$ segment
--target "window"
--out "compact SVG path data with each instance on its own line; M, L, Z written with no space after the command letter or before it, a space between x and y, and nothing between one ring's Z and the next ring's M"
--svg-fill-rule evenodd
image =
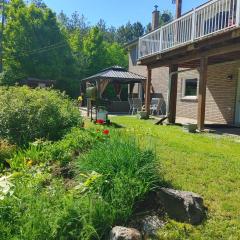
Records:
M197 97L198 83L198 79L187 79L183 81L183 98L196 99Z

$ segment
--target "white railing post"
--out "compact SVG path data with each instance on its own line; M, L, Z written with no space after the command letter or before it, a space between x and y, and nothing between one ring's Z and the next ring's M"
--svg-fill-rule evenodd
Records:
M237 0L236 13L236 26L240 26L240 0Z
M192 30L191 35L192 33L191 37L191 40L194 41L195 39L196 34L195 36L196 26L196 11L194 8L192 16Z
M159 46L160 44L159 51L161 54L162 50L162 46L163 32L161 27L160 32L160 37Z

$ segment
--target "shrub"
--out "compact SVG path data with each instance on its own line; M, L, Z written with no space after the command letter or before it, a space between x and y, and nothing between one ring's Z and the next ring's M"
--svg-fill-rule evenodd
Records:
M0 170L2 170L8 165L7 160L8 159L13 155L16 150L16 147L15 146L10 144L5 140L0 140Z
M21 145L26 144L30 141L34 141L36 139L42 138L50 140L57 140L63 137L63 135L73 127L81 125L82 121L78 108L73 103L65 94L49 89L31 89L27 87L0 87L0 137L8 139L11 142Z
M10 164L12 170L21 170L30 167L27 165L38 165L44 163L52 164L56 162L60 163L60 166L64 166L79 156L86 152L94 146L97 140L95 134L90 131L83 129L78 128L74 128L60 140L55 142L46 142L40 140L30 144L30 146L26 149L22 149L15 153L11 159L7 162Z
M42 149L45 153L45 158L46 158L51 161L58 161L62 164L60 165L65 165L75 158L84 153L85 153L94 146L97 142L96 135L90 131L88 131L84 129L73 128L62 140L46 146Z

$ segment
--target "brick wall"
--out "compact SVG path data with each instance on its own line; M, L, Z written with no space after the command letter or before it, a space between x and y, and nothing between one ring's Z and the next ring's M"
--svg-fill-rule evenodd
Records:
M208 77L206 97L206 121L209 121L217 123L226 123L230 124L234 123L235 113L236 92L237 86L238 72L238 68L240 68L240 61L235 62L227 62L215 65L209 66L208 71ZM199 78L199 74L197 70L193 70L179 74L178 83L177 106L177 117L183 117L195 119L197 118L197 108L198 104L197 99L193 100L189 100L183 99L182 92L182 83L184 79ZM169 70L168 67L162 67L160 68L153 69L152 74L152 84L156 94L163 97L167 103L168 83L168 74ZM138 66L131 59L131 54L129 57L129 70L138 74L145 76L147 75L147 71L145 66ZM232 80L228 80L227 77L230 75L234 76ZM137 86L134 91L137 92Z
M235 113L236 93L237 89L238 75L238 70L240 67L240 62L239 61L235 62L228 62L216 65L209 66L208 71L207 96L206 94L206 120L212 121L220 123L227 123L232 124L234 123ZM227 77L230 75L234 76L232 80L228 80Z

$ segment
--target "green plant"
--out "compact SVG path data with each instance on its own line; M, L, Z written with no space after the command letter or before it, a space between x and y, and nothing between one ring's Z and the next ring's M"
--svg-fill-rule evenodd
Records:
M46 145L43 149L46 158L52 161L58 161L63 165L67 164L69 162L80 155L81 155L86 152L94 146L97 141L96 136L96 134L90 131L84 129L74 128L68 133L65 136L62 140L49 145Z
M140 149L137 142L110 128L110 134L106 136L102 132L96 133L100 126L95 126L95 128L85 129L74 128L60 140L56 142L47 142L40 140L30 144L28 148L20 150L9 160L12 174L10 180L12 188L11 194L6 194L0 204L0 239L63 240L67 239L76 240L82 239L87 240L103 240L108 238L109 231L113 226L127 222L135 209L136 203L142 200L148 192L154 188L157 181L155 169L155 157L151 151L145 151ZM53 167L56 165L63 169L70 165L74 173L70 178L54 174ZM71 181L72 187L66 187L67 181Z
M8 141L4 140L0 140L0 170L3 170L7 165L8 167L7 159L8 159L13 155L16 150L16 146L13 145L8 143Z
M60 166L64 166L79 156L85 153L90 149L97 143L96 134L90 131L84 129L76 128L72 128L69 133L65 135L63 139L55 142L43 141L39 140L30 144L28 148L16 151L12 158L8 160L12 170L20 170L34 166L34 165L45 164L47 163L49 165L57 162L60 163Z
M95 181L89 181L88 191L97 193L108 203L111 209L112 221L113 224L125 224L133 213L136 202L142 200L146 194L152 190L157 182L155 167L155 157L151 151L144 151L140 149L135 141L125 137L116 133L112 133L110 138L105 143L99 144L83 158L79 158L77 164L81 173L88 172L95 172L100 175L96 179ZM100 233L103 232L108 233L101 229Z
M30 141L33 141L39 138L44 138L50 140L57 140L63 137L72 127L82 125L82 119L78 109L67 97L67 96L57 91L49 89L30 89L26 87L0 87L0 137L8 139L11 142L21 145L26 144Z

